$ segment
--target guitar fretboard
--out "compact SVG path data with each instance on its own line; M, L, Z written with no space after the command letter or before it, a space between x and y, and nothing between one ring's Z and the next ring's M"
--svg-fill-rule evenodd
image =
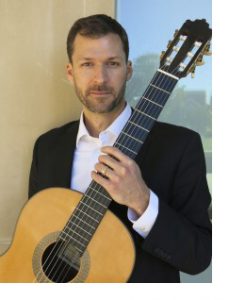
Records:
M113 146L119 149L128 156L133 159L136 157L147 136L161 112L176 84L178 80L178 78L159 69L151 81L126 124ZM102 186L101 186L94 181L92 181L70 218L60 235L60 239L71 243L80 256L83 254L94 233L102 219L112 199Z
M177 82L178 78L170 75L167 75L163 72L157 71L154 77L151 81L140 100L135 108L133 113L123 129L114 145L114 146L118 148L125 154L133 159L135 158L138 153L148 134L152 128L155 122L158 118L162 110L175 86Z

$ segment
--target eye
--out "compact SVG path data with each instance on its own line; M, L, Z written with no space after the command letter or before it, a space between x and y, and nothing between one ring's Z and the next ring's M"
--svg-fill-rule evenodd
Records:
M121 64L117 61L109 61L108 64L110 67L117 67Z
M81 64L81 67L92 67L93 65L93 63L91 62L85 62Z

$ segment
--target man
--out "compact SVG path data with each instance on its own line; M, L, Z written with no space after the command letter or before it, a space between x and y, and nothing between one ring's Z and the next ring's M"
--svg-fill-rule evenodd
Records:
M131 63L128 59L129 46L126 33L120 24L110 17L103 15L96 15L80 19L74 23L67 38L67 48L69 59L67 67L67 75L75 90L77 96L82 103L83 109L80 120L50 131L39 138L35 144L30 177L29 197L45 188L57 186L75 189L84 192L92 179L104 187L113 199L110 208L128 227L134 240L136 251L136 261L129 282L180 282L179 271L195 274L201 272L209 265L211 258L211 226L207 212L210 201L210 195L207 187L204 156L199 134L184 128L157 122L149 134L135 162L120 151L112 146L130 116L132 112L124 97L126 81L131 78L132 70Z

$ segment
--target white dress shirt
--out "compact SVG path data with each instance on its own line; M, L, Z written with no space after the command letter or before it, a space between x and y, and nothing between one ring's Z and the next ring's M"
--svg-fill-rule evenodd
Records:
M74 152L74 156L72 169L71 184L71 188L80 192L84 193L92 180L91 176L91 172L94 168L95 165L98 160L98 157L101 153L101 147L106 146L112 146L121 132L124 126L129 118L131 114L131 107L127 104L125 108L122 112L108 128L100 133L98 138L92 137L89 133L84 123L83 117L83 113L81 113L79 128L76 141L76 147ZM150 191L150 199L149 204L147 208L143 214L139 218L132 209L128 209L128 218L133 224L133 229L137 232L143 237L146 237L154 224L158 213L158 198L156 194Z

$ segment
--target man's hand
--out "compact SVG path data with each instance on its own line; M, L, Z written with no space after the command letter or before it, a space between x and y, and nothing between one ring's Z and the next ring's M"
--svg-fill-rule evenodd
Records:
M125 205L134 210L138 216L141 216L148 206L150 194L150 190L146 185L142 177L141 172L138 166L135 161L131 159L116 148L108 146L101 149L104 154L99 156L99 162L95 166L95 171L92 171L92 179L94 180L106 189L106 190L115 201L120 204Z

